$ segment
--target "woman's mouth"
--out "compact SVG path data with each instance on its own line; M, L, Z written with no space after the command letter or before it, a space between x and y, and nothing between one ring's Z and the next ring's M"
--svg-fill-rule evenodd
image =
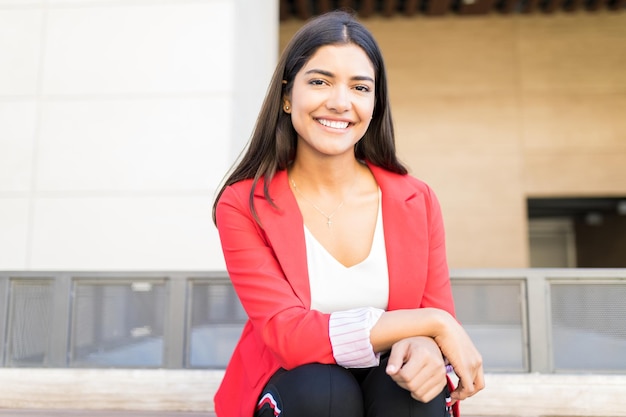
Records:
M346 129L349 125L351 123L344 121L335 121L324 119L317 119L318 123L322 124L324 126L336 129Z

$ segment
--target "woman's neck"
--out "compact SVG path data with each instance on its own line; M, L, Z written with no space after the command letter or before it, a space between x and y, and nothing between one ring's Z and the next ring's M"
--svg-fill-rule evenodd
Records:
M299 185L301 184L312 192L316 192L320 193L334 191L351 188L357 179L367 167L355 159L344 161L331 160L333 158L327 158L330 160L325 161L306 162L295 160L289 169L289 177Z

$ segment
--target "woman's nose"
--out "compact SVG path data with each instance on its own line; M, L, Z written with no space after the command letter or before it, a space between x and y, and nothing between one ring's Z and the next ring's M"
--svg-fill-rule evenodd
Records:
M336 85L332 89L327 100L326 107L339 113L342 113L350 109L351 105L348 88L344 86L340 86Z

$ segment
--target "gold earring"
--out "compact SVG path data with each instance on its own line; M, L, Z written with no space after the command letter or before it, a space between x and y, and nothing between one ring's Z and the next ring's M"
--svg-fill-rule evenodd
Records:
M287 112L290 110L290 107L287 105L284 106L284 111Z

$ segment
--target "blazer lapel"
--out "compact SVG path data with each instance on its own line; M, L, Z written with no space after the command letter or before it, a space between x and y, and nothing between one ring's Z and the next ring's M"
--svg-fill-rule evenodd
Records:
M408 180L406 176L394 174L375 166L369 165L381 189L384 231L389 277L389 299L388 308L392 310L404 308L417 308L422 297L427 269L428 251L428 228L424 197Z
M310 308L311 300L303 221L300 210L288 184L287 171L283 170L276 173L270 185L269 192L275 203L276 207L272 207L264 198L262 180L258 183L255 192L255 206L262 224L263 230L287 278L297 295L306 307Z

